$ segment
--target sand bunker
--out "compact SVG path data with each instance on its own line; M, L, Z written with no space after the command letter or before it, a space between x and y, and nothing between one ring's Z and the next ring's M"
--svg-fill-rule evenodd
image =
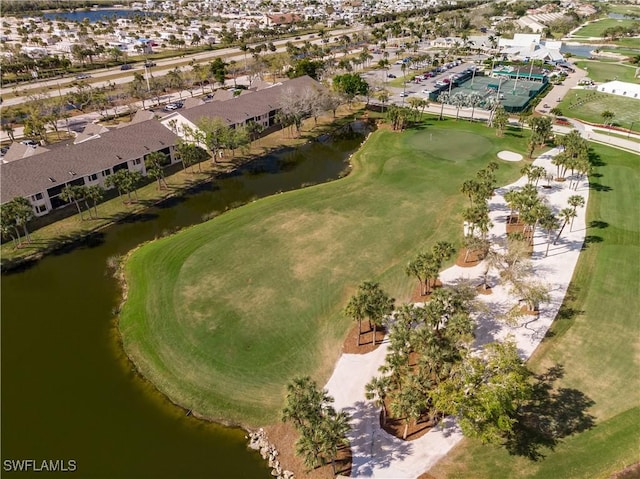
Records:
M501 159L507 161L511 161L516 162L520 161L524 158L523 157L522 155L514 152L503 150L505 151L501 151L496 155Z

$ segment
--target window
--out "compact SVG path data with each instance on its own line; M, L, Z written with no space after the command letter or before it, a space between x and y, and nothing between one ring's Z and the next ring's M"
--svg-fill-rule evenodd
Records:
M101 174L102 174L103 177L106 177L112 174L110 169L105 169L107 170L103 170Z
M141 159L139 158L134 160L134 165L140 165L141 163Z
M38 193L34 195L33 194L32 199L35 201L39 201L43 199L43 195L42 193Z
M89 180L92 181L96 181L98 179L98 175L97 174L93 174L89 176Z
M45 205L40 205L36 206L36 208L37 213L43 213L47 211L47 206Z

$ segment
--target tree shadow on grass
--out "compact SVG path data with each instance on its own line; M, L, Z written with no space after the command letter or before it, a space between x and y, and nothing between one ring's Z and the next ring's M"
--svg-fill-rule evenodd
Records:
M588 159L591 165L594 166L605 166L606 164L602 159L600 155L596 153L593 149L589 148L588 153Z
M606 185L603 185L599 183L594 182L590 182L589 184L589 188L596 191L601 192L608 192L612 191L612 188Z
M506 439L505 446L508 452L513 455L523 456L533 461L539 461L545 457L542 451L546 449L553 451L560 440L570 435L590 429L594 424L594 417L586 411L596 403L579 390L571 388L555 388L553 384L564 376L564 369L562 365L555 365L542 374L534 376L533 391L532 398L517 413L517 422L510 436Z
M591 244L593 244L600 243L604 241L602 237L597 235L586 235L581 250L582 251L586 250Z

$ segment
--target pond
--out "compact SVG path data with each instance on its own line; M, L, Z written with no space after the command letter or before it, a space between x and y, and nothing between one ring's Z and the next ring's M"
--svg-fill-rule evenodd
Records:
M102 21L109 21L110 19L127 18L133 18L136 16L146 17L144 16L156 16L159 14L152 12L145 12L138 10L101 9L97 10L79 10L72 12L58 12L44 13L43 16L46 20L56 20L60 18L64 21L82 22L86 19L91 23Z
M346 132L339 137L276 153L253 162L233 174L204 184L187 196L170 200L137 216L94 235L82 243L48 256L30 267L2 275L2 318L2 459L69 460L76 461L78 477L105 478L201 478L206 477L271 478L265 464L256 452L247 450L244 431L198 420L172 404L138 375L122 351L115 314L121 297L118 286L106 267L108 258L126 253L130 249L167 231L201 222L210 213L275 193L335 179L348 167L348 156L360 146L364 138L361 134Z

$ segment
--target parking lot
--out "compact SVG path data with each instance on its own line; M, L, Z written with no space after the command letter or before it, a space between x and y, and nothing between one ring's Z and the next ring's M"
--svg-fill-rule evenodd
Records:
M373 90L382 88L384 86L389 92L391 96L390 101L393 103L404 103L404 99L416 95L422 98L428 98L429 93L442 89L453 79L454 75L462 76L465 71L469 72L478 67L474 63L458 61L453 62L437 67L419 67L416 69L408 69L403 73L401 64L393 63L387 71L373 71L365 73L363 76L369 83ZM398 78L402 78L406 75L407 80L406 87L389 86L388 81ZM416 77L413 81L409 79ZM466 75L470 76L471 72Z

